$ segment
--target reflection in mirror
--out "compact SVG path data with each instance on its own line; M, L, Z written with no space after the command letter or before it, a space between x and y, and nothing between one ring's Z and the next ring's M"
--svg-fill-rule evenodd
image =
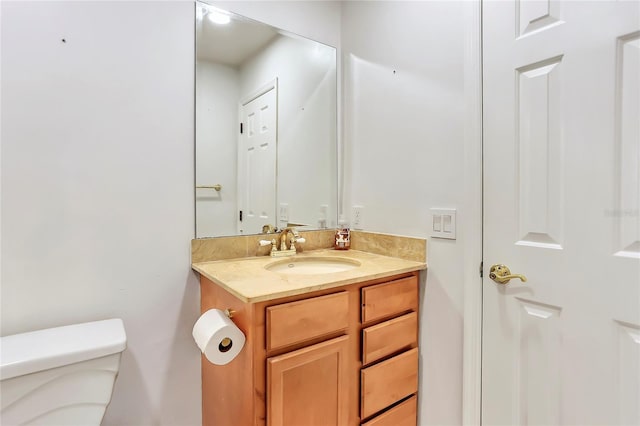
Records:
M196 7L196 207L196 238L204 237L257 234L267 225L279 228L298 226L302 229L315 229L336 226L337 210L336 107L336 52L335 48L293 35L264 24L197 2Z

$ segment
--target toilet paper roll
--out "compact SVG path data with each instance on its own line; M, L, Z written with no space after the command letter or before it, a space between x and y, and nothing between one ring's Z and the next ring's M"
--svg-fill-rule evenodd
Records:
M192 334L197 345L210 362L217 365L225 365L232 361L239 353L243 347L245 342L245 336L242 332L226 315L223 311L216 309L210 309L200 316L194 326Z

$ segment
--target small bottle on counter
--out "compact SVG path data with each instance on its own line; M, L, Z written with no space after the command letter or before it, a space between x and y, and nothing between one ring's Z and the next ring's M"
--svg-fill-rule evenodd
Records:
M334 248L337 250L350 250L350 230L347 222L340 219L338 229L336 230Z

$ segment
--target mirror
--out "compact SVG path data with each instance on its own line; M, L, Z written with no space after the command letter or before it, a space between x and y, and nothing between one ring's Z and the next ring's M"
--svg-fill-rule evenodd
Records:
M261 233L264 226L278 227L297 226L302 230L335 227L337 220L337 118L336 49L200 2L196 2L196 116L195 159L196 163L195 184L196 238Z

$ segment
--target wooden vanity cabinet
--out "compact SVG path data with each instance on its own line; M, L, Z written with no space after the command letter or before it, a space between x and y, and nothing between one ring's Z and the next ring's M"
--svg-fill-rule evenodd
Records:
M246 303L201 275L201 312L214 308L235 310L233 321L246 335L245 347L232 362L224 366L213 365L202 356L203 426L354 426L362 424L372 426L416 426L418 362L418 271L396 276L256 303Z

